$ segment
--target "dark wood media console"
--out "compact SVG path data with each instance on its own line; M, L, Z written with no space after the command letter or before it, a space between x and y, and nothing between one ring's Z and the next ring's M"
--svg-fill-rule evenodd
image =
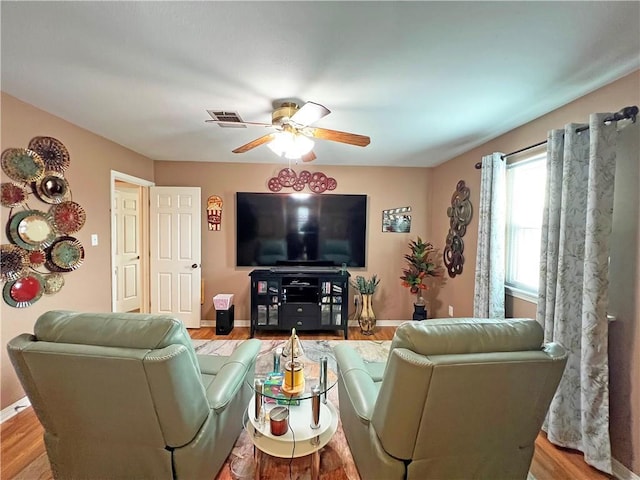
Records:
M349 273L338 268L328 267L274 267L270 269L256 269L249 274L251 278L251 338L257 330L265 330L290 331L293 327L300 331L343 330L345 340L348 336L348 303Z

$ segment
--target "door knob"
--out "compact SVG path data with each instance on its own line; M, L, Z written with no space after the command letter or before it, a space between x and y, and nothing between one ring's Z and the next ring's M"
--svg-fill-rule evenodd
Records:
M194 263L191 267L194 269L198 268L199 265Z

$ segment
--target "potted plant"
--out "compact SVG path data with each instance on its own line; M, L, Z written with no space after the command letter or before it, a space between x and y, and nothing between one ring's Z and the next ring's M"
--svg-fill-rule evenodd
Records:
M403 255L408 265L403 270L403 274L400 278L403 286L409 288L410 292L416 295L416 301L414 304L414 311L413 320L419 320L425 319L427 315L423 293L429 286L425 283L426 277L436 277L441 275L441 268L435 264L434 258L436 251L435 247L429 242L425 242L418 236L417 240L413 240L409 242L410 253Z
M356 315L362 333L366 335L370 335L374 333L376 322L375 315L372 306L372 297L380 281L375 274L370 278L368 279L360 275L356 276L354 280L351 281L352 286L358 291L360 295L359 310Z

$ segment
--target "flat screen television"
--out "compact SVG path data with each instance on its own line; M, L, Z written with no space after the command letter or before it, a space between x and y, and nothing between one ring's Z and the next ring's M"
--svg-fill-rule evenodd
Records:
M236 266L340 266L344 263L349 267L364 267L366 255L366 236L367 196L355 194L256 193L238 192L236 196Z

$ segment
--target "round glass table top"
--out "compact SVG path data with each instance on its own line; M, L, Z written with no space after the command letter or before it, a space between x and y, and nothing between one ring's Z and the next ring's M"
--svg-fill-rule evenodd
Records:
M324 394L337 383L337 366L335 358L328 348L315 349L311 347L305 347L302 357L296 357L296 364L302 367L301 374L297 368L294 372L295 393L287 393L286 389L282 388L286 374L291 375L290 371L285 373L285 368L290 365L290 359L282 355L282 344L273 350L258 355L256 362L255 379L263 381L263 395L267 398L283 404L293 404L297 401L311 398L314 394L313 390L317 385L320 394ZM321 382L322 363L326 358L326 382ZM250 382L250 386L254 390L254 382Z

